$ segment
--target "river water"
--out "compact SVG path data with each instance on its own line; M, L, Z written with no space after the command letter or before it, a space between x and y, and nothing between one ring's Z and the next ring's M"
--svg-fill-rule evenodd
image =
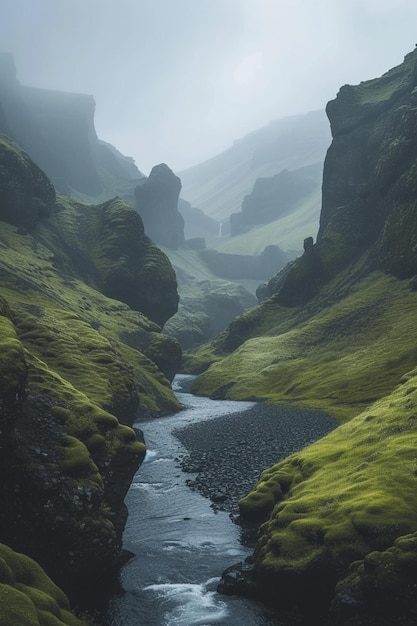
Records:
M134 479L126 499L129 515L124 535L124 548L135 555L121 570L121 584L124 592L111 600L109 612L111 626L242 626L288 626L280 618L255 602L240 598L219 595L215 590L222 571L234 563L244 560L251 552L240 543L240 528L231 521L229 514L223 511L214 511L209 500L187 486L190 475L182 472L177 458L186 452L172 431L192 424L251 409L254 402L215 401L181 392L181 385L187 386L190 377L180 376L176 379L177 397L187 409L175 415L134 424L144 432L148 451L145 460ZM328 421L325 420L324 432L329 432Z

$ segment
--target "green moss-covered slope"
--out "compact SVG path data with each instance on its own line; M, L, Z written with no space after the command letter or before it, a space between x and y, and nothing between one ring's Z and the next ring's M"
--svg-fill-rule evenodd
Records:
M414 332L416 316L417 293L410 290L408 283L375 271L347 290L345 297L303 321L302 311L286 309L270 301L232 324L225 337L220 336L215 344L204 348L194 357L190 357L191 364L204 365L204 359L219 359L199 377L194 385L195 392L237 399L252 398L319 407L333 414L342 421L355 415L361 407L387 394L396 386L402 375L417 363L417 348L410 339ZM230 355L221 357L229 342L239 341L239 330L256 335L240 344ZM328 290L338 286L333 282Z
M33 560L22 554L15 552L5 545L0 544L0 623L4 626L86 626L85 622L78 619L70 612L68 600L65 595Z
M397 389L346 424L340 427L318 442L265 471L251 493L240 502L242 517L249 520L271 516L261 529L255 553L258 582L261 594L264 585L268 590L274 587L278 596L277 601L284 605L298 594L298 602L316 596L331 597L336 581L345 574L350 563L376 550L387 550L399 536L417 532L416 461L415 452L417 441L417 372L414 370L404 377Z
M145 447L130 426L137 416L161 415L180 409L169 383L182 358L178 343L161 333L161 327L144 315L144 309L160 324L175 310L177 298L175 276L166 256L145 236L139 216L118 199L92 207L52 193L49 213L32 211L30 221L11 220L6 210L0 229L0 474L0 539L12 549L34 558L54 581L74 598L93 591L116 565L121 554L121 538L127 515L124 498L133 476L144 457ZM20 181L30 181L34 170L28 157L6 137L1 137L0 178L15 181L7 188L19 202L6 204L13 215L37 192L33 185L24 186L26 196L19 197ZM36 590L27 592L28 624L72 623L52 607L60 621L49 615L48 601ZM119 294L113 293L108 275L117 271ZM2 588L0 616L8 597ZM9 594L26 594L27 590L15 588ZM125 302L115 299L118 294Z

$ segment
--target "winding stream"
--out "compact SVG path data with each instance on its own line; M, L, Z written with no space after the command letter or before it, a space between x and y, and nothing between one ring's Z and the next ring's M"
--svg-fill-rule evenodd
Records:
M187 452L171 431L185 427L197 422L209 420L250 409L255 405L250 402L215 401L177 391L178 398L187 409L175 415L134 424L144 431L148 451L144 462L135 477L126 500L129 516L124 535L124 548L135 555L124 567L121 573L121 583L125 593L112 599L109 611L112 626L208 626L214 624L225 626L287 626L263 607L249 600L218 595L216 589L221 571L249 555L251 551L240 544L240 529L231 520L227 511L214 512L209 500L187 486L186 482L191 476L181 471L177 457ZM187 377L179 376L176 380L177 388L187 384ZM329 432L328 420L322 430Z

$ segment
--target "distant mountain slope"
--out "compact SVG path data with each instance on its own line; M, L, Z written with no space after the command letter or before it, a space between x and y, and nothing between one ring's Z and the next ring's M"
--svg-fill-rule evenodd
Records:
M98 138L94 126L95 102L93 96L41 89L21 85L17 79L13 58L10 54L1 53L0 58L0 131L6 134L19 144L31 158L46 174L59 192L69 194L82 200L99 202L118 195L127 199L133 198L133 188L144 175L136 168L132 158L123 156L116 148Z
M234 143L230 149L209 160L178 174L182 182L182 191L181 196L213 218L219 220L226 220L232 213L240 211L244 196L250 193L257 178L274 176L284 169L293 170L309 165L322 162L331 140L329 125L324 111L314 111L303 115L287 117L273 121L267 126L251 133Z
M247 232L231 237L222 237L209 245L218 251L236 254L260 254L265 247L272 244L278 245L282 249L288 252L301 252L304 239L309 236L314 236L317 232L319 223L321 199L321 187L317 186L315 190L303 199L292 212L269 223L257 225Z

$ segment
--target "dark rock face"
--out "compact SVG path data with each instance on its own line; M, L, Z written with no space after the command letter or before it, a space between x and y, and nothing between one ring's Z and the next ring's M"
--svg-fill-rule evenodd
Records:
M181 181L164 163L153 168L148 179L142 185L137 187L135 191L137 211L142 218L146 234L156 243L176 250L184 241L184 220L178 209L178 200L181 187Z
M25 228L31 228L35 226L39 218L46 217L52 213L55 201L55 191L49 180L38 166L34 163L11 141L5 136L0 134L0 220Z
M271 279L267 285L263 285L258 288L257 295L260 302L274 295L275 300L281 305L290 307L303 305L318 293L319 289L329 279L329 273L322 259L317 245L313 245L313 237L308 237L304 242L304 252L302 256L289 263L280 273Z
M232 236L247 231L255 225L267 223L289 214L300 201L320 186L322 177L322 165L318 163L295 171L284 170L270 178L260 178L256 180L252 192L243 199L241 212L232 214L230 220Z
M115 562L121 548L121 534L125 521L125 508L123 501L132 477L143 456L143 450L135 446L117 445L112 452L104 447L89 456L86 448L81 442L70 435L70 431L58 414L56 400L46 394L28 391L31 376L37 376L36 366L27 362L23 347L16 336L16 331L6 302L1 298L0 324L2 330L0 338L2 356L0 371L0 466L2 477L0 489L0 535L3 541L18 551L27 553L44 567L54 579L69 590L80 577L85 584L91 574L98 569L108 570ZM124 459L120 464L119 455Z
M417 119L417 54L413 52L406 56L403 64L391 70L378 79L365 82L355 87L346 86L341 88L335 100L328 103L327 110L332 129L333 141L326 157L323 180L323 196L318 245L327 238L338 240L341 255L350 260L368 246L375 244L375 263L383 269L401 278L411 277L416 272L417 218L415 209L416 169L417 151L416 147Z
M378 79L368 81L354 87L347 85L341 88L336 99L328 103L327 112L331 125L333 139L325 160L322 191L322 208L317 243L268 284L268 295L274 294L278 303L287 306L303 304L316 294L319 287L332 278L339 271L358 258L366 250L370 251L366 269L380 269L401 279L410 278L417 273L417 213L415 207L417 168L417 55L415 51L406 56L403 64L391 70Z

